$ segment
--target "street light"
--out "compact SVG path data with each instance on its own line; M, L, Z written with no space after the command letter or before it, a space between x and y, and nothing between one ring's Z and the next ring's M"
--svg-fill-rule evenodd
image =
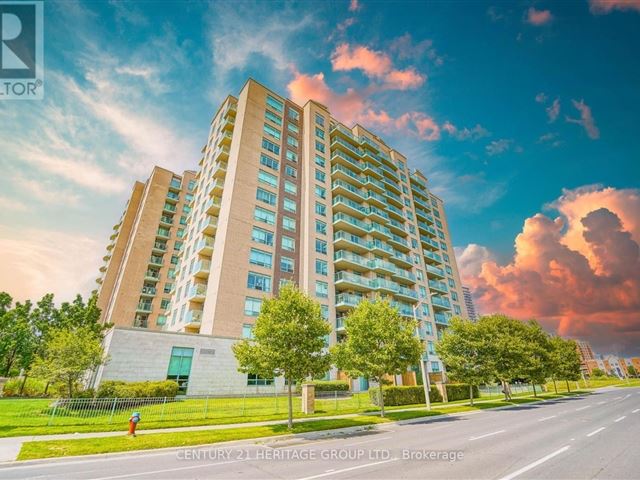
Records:
M428 366L424 363L428 361L428 348L424 351L424 355L425 356L421 355L420 362L422 379L423 383L423 387L425 391L425 398L427 410L430 411L431 409L430 394L430 383L428 374L427 370ZM417 307L417 304L413 306L413 317L416 322L416 335L420 340L419 325L416 311Z

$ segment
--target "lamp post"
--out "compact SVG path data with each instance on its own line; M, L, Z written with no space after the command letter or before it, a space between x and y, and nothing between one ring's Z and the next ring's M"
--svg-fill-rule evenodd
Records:
M430 383L427 368L429 367L425 363L428 359L428 349L426 349L420 359L421 375L422 375L423 387L425 391L425 399L427 410L430 411L431 409L430 392ZM419 325L416 311L417 307L417 304L413 306L413 316L416 323L416 335L420 340Z

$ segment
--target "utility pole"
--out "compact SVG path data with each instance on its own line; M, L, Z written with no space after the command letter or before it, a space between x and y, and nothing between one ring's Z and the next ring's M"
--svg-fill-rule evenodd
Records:
M420 359L420 363L423 386L425 393L425 401L428 412L431 410L430 391L430 382L428 374L428 363L424 363L428 361L428 349L425 349ZM416 323L416 335L420 341L419 323L417 317L416 308L417 310L417 304L413 306L413 316Z

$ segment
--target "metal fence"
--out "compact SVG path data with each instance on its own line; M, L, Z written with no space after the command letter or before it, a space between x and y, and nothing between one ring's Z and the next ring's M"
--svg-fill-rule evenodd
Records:
M495 398L504 397L503 388L501 385L481 385L479 388L480 396L485 399L490 399ZM530 384L512 383L514 384L509 384L512 396L516 395L533 394L533 386ZM536 386L538 392L542 391L541 390L541 386Z

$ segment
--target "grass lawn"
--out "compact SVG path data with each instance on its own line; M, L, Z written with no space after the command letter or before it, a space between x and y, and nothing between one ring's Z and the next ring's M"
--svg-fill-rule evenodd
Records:
M79 455L120 452L161 448L200 445L294 433L301 433L349 427L373 425L381 423L454 413L479 410L528 403L564 396L566 395L543 394L538 397L514 398L511 402L497 401L476 404L472 407L468 405L459 405L444 409L403 411L389 411L384 419L373 415L361 415L357 417L327 420L319 420L296 423L291 431L284 425L261 426L237 428L222 430L210 430L169 433L145 434L132 438L126 436L93 438L31 442L24 443L17 459L22 460Z
M627 380L623 379L606 377L600 378L588 379L586 382L583 380L568 382L572 392L576 387L576 382L580 389L593 389L611 386L624 387L636 387L640 386L640 379L631 379ZM567 392L566 381L556 381L558 392ZM554 392L554 387L553 382L548 382L546 385L548 392Z

